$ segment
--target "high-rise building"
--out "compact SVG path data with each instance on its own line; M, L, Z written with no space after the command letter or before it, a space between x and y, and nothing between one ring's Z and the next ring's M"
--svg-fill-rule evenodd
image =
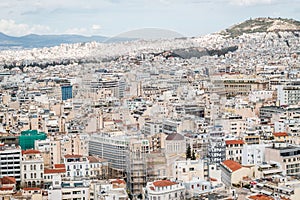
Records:
M67 100L73 98L73 90L72 85L65 85L61 86L62 101L63 100Z
M20 173L21 174L20 170L21 154L21 148L14 145L8 146L10 145L0 144L0 158L1 156L0 163L0 178L7 176L14 177L18 183L19 182L21 181Z

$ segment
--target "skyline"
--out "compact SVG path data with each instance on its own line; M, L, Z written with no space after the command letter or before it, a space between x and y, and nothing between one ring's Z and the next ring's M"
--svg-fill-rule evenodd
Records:
M113 37L128 31L146 28L155 28L171 30L185 36L198 36L220 31L250 18L265 17L273 17L292 18L296 20L300 20L300 0L197 0L127 0L126 3L121 0L91 0L88 2L77 0L65 0L61 1L55 0L15 0L7 1L0 2L0 32L13 36L20 36L30 34L41 34L45 35L54 34L76 34L88 36L95 35L99 35Z

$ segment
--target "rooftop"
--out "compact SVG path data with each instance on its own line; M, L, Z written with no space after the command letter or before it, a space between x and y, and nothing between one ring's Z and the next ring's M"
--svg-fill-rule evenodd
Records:
M166 140L184 140L184 136L180 135L182 134L177 133L173 133L171 134L166 137Z
M274 137L280 137L287 136L289 135L285 132L275 132L273 133Z
M239 164L239 163L232 160L226 160L222 162L222 164L229 168L232 172L236 171L242 168L241 164Z
M174 185L178 184L178 183L170 181L171 180L161 180L153 182L153 185L156 187L162 187Z
M246 143L242 140L227 140L225 141L226 145L240 144L244 144Z

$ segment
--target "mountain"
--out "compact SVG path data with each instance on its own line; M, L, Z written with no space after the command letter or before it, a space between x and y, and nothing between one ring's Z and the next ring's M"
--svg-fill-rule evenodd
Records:
M235 37L241 35L244 33L250 33L265 32L269 32L290 31L300 31L300 22L296 20L292 19L278 18L271 18L267 17L269 18L260 18L250 19L238 24L231 27L220 33L224 35L230 35L228 36Z
M21 49L49 47L55 46L59 45L63 43L69 44L74 43L82 43L95 41L98 42L116 42L132 40L134 39L122 38L112 38L101 36L90 36L90 37L78 35L41 35L31 34L19 37L15 37L6 35L7 34L0 33L0 49Z

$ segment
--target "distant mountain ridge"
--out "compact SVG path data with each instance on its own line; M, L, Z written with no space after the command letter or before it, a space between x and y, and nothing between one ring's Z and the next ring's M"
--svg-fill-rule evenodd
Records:
M261 17L261 18L250 19L243 22L235 25L221 32L222 35L228 35L234 37L240 36L241 35L245 33L269 32L288 31L300 31L300 22L296 20L292 19L278 18L271 18L269 17L265 18Z
M96 42L112 42L125 41L132 40L134 39L123 38L119 38L117 37L113 38L102 36L86 36L66 34L60 35L43 35L31 34L19 37L10 36L0 32L0 49L20 49L49 47L56 46L64 43L68 44L77 43Z

